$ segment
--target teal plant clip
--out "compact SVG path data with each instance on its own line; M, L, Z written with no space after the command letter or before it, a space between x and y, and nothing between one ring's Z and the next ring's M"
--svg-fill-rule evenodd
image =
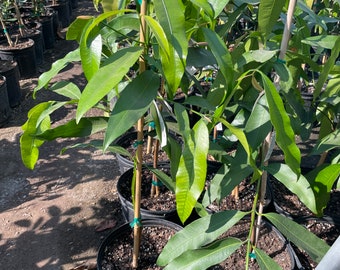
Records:
M130 224L131 229L132 228L136 225L140 227L142 226L141 219L139 218L134 218L132 222Z
M133 147L136 148L139 146L137 145L143 145L144 141L142 140L143 141L138 141L134 142Z
M155 122L153 121L152 120L149 124L150 127L154 129L155 127Z
M282 59L278 58L277 57L277 62L285 65L286 63L286 61Z
M159 186L159 187L163 185L163 183L159 181L152 180L152 185L155 186Z
M253 252L249 254L249 257L252 259L256 259L256 254Z

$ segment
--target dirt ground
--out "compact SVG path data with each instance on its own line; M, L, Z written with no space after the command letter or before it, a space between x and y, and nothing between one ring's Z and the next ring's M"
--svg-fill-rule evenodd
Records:
M112 154L102 152L91 149L75 149L67 151L63 156L58 153L64 147L78 141L62 139L55 142L44 143L40 151L40 159L35 169L31 171L24 167L21 161L19 145L20 136L22 132L21 125L26 121L28 110L38 102L48 100L52 97L50 92L43 91L37 95L37 100L32 100L32 91L37 83L37 77L42 72L48 70L52 62L60 58L68 52L76 47L75 42L58 39L54 48L45 52L44 62L39 68L39 73L36 77L20 82L23 94L21 104L12 110L12 115L8 123L0 129L0 264L0 268L10 270L28 270L43 269L48 270L93 269L96 259L96 252L104 237L109 233L110 229L98 232L98 227L104 222L117 222L117 225L123 222L120 210L120 206L115 189L116 182L119 172L115 158ZM62 72L55 80L70 80L82 87L85 81L80 64L75 64ZM78 8L73 10L72 18L81 14L95 14L91 0L80 0ZM68 120L75 111L71 108L61 111L53 117L55 122ZM66 28L61 33L65 35Z

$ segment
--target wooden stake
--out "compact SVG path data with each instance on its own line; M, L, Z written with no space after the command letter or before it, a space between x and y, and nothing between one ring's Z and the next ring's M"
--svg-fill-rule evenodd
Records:
M142 172L142 150L143 145L138 143L137 150L137 155L136 153L137 158L136 179L135 194L134 217L134 223L133 221L134 229L134 242L132 264L132 268L136 269L138 266L138 261L140 244L141 236L141 225L139 222L141 218L140 215L141 188ZM146 0L142 0L140 15L141 15L140 41L142 45L146 39L145 35L146 27L145 29L146 24L144 16L146 13L147 8L147 4ZM137 124L137 141L139 142L143 141L144 137L143 129L144 125L144 118L142 117ZM146 70L146 64L143 57L140 57L139 62L139 72L141 73Z

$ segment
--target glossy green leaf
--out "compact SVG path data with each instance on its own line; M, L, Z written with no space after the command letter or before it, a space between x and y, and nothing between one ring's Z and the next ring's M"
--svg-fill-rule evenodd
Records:
M260 32L266 37L270 34L273 28L276 24L281 12L283 7L284 7L286 1L284 0L261 0L260 2L258 14L258 27Z
M319 238L302 226L298 224L290 219L281 215L274 213L268 213L263 215L268 219L287 239L295 244L295 245L308 253L314 261L319 262L323 257L326 253L328 251L329 247L326 242Z
M267 135L271 130L272 126L270 120L270 116L267 101L264 95L260 97L254 105L253 109L246 124L244 131L248 140L249 146L250 144L251 149L256 149L262 144L265 139Z
M94 106L105 96L121 81L124 76L138 59L144 49L137 47L128 47L120 50L107 59L104 64L92 78L88 83L82 93L78 106L76 116L76 120L79 121L82 116L91 108Z
M234 72L232 59L228 49L225 44L223 40L217 35L217 33L209 29L205 28L202 28L206 40L212 52L215 57L219 67L219 72L221 72L222 73L225 80L225 85L228 85L228 92L229 90L230 92L233 87L234 81Z
M204 189L207 170L207 161L206 161L209 148L209 133L206 124L200 119L195 125L188 135L188 136L183 135L184 143L184 148L180 160L176 177L176 203L178 216L183 224L191 214L191 213L194 208L199 197Z
M81 37L83 31L86 27L94 18L91 16L78 16L70 25L68 28L66 35L66 39L69 40L74 40L78 41L79 44Z
M103 141L101 140L92 140L88 143L79 143L69 146L66 147L61 150L61 154L64 154L68 149L77 148L85 148L92 147L103 151L104 153L103 145ZM112 145L106 150L112 153L119 154L130 158L133 159L129 151L122 147L117 145Z
M305 204L313 213L317 213L314 193L308 181L303 175L297 176L295 172L292 171L290 167L285 164L275 163L270 163L266 168L266 170L284 185L293 193L297 195L303 204Z
M266 62L273 58L277 53L278 52L273 50L273 51L261 49L259 50L254 50L248 51L242 54L242 56L238 61L236 66L240 68L247 64L251 62L265 63Z
M329 165L325 165L325 167L318 171L314 179L313 180L309 179L310 182L312 187L315 194L317 211L318 216L322 216L323 215L323 211L326 207L329 201L331 191L335 182L339 178L340 174L340 164L333 164Z
M89 23L82 33L79 45L82 65L87 80L90 80L95 73L99 70L101 57L102 44L102 40L99 34L99 27L98 27L101 23L103 21L118 14L123 14L128 10L119 10L114 9L114 10L109 12L105 12L97 17Z
M233 253L242 245L242 240L235 238L229 238L225 239L219 240L206 247L198 249L193 250L189 250L178 257L169 263L165 269L166 270L176 269L177 270L187 270L206 269L223 261L227 258Z
M78 100L80 99L81 93L81 92L78 86L74 83L72 82L62 81L56 83L51 86L50 90L63 96L71 99Z
M73 119L66 123L55 128L47 130L43 133L38 135L37 137L45 140L50 141L54 140L58 138L65 138L84 137L89 136L93 134L106 129L108 121L108 117L90 117L88 118L82 118L78 123Z
M104 141L104 149L106 149L112 142L129 129L137 122L139 118L143 116L147 111L156 97L160 84L160 80L159 76L151 71L145 71L128 84L121 93L111 113Z
M171 238L166 245L157 260L157 265L164 266L168 264L173 260L185 252L189 250L193 250L207 245L216 239L224 232L231 228L233 226L241 219L247 214L241 211L231 210L216 213L199 219L194 221L186 226L183 230L179 231L176 235Z
M181 0L160 0L158 1L154 1L154 5L157 18L169 42L170 48L169 46L170 60L162 63L162 67L166 81L168 85L168 97L173 97L176 92L185 71L186 61L188 50L188 42L185 31L185 8Z
M204 10L208 15L211 19L215 19L223 10L230 0L191 0L192 4L193 3Z
M276 132L276 141L278 145L284 153L285 161L291 168L296 174L300 174L300 169L301 155L300 151L295 142L295 135L291 125L290 119L286 111L282 100L279 94L274 85L266 75L261 72L260 73L262 77L264 88L269 107L269 109L271 120Z
M35 96L36 92L43 88L47 86L51 79L55 77L58 73L70 63L77 61L81 61L80 60L79 48L75 50L70 52L63 58L58 60L53 63L50 70L46 72L45 72L39 77L38 84L34 89L33 96Z
M164 56L162 60L163 61L169 62L170 53L169 49L170 49L169 45L170 46L166 36L160 24L154 19L150 16L144 16L145 20L153 33L155 36L161 51L162 55Z
M84 42L85 39L83 37L80 41L80 52L82 68L85 76L87 80L90 80L93 76L99 69L102 55L102 39L100 35L97 35L93 34L94 36L90 38L86 39L87 43Z
M43 111L50 107L51 102L44 102L37 105L30 110L28 114L28 119L22 127L23 131L24 131L20 138L20 143L21 157L24 164L29 169L33 170L37 161L39 157L39 148L44 142L44 141L36 138L35 135L45 131L50 127L50 120L49 115L39 123L41 124L37 126L37 122L40 116Z
M327 80L330 72L334 66L336 61L339 56L340 50L340 38L338 35L337 37L332 48L331 54L324 66L321 72L317 82L315 86L315 90L313 93L314 100L316 100L319 96L325 83ZM326 94L327 92L327 87L326 89ZM326 96L325 94L322 96Z
M323 138L322 139L322 140L316 143L311 152L311 155L318 155L337 147L340 147L340 129L336 129L336 130Z
M305 38L302 42L303 43L310 45L310 46L319 47L332 50L333 49L335 49L336 44L338 41L339 37L335 35L322 35L324 36L316 35L318 36L313 36Z
M260 249L255 247L254 250L256 256L256 260L259 265L261 270L281 270L281 267L269 256L263 251Z

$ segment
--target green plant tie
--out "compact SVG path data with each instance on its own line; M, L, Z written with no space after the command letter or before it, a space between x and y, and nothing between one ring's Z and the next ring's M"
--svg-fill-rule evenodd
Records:
M277 62L282 64L286 64L286 61L282 59L278 58L277 57Z
M5 29L3 29L4 34L8 33L7 32L7 30Z
M153 121L152 120L149 124L150 127L154 129L155 127L155 122Z
M139 5L143 4L142 3L142 0L138 0Z
M158 181L152 180L152 185L155 186L161 186L164 184L162 182Z
M143 145L144 141L142 140L143 141L138 141L134 142L133 147L136 148L137 148L138 145Z
M24 28L24 25L19 25L19 28Z
M131 229L132 228L136 225L140 227L142 226L141 219L139 218L134 218L132 222L130 224Z
M249 257L252 259L256 259L256 254L253 252L249 254Z

